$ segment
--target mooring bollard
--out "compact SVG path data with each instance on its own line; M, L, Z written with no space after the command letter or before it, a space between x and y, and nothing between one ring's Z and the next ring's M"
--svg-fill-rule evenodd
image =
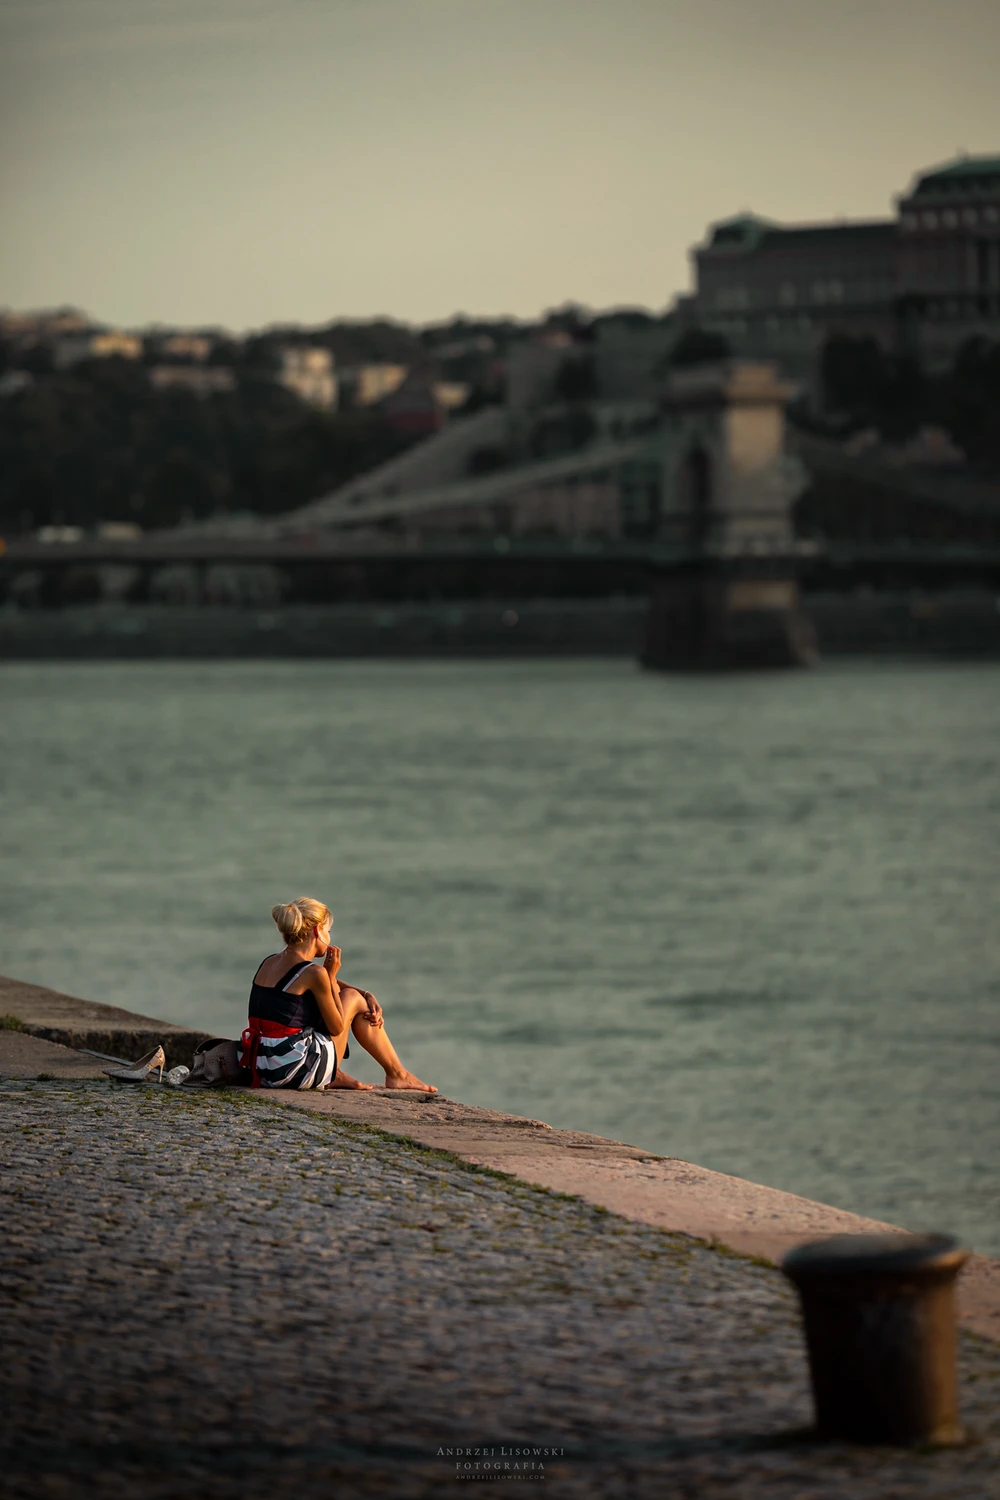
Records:
M954 1283L967 1254L951 1236L890 1233L837 1236L801 1245L786 1255L781 1268L800 1292L818 1428L823 1437L878 1443L957 1443L964 1437L958 1420Z

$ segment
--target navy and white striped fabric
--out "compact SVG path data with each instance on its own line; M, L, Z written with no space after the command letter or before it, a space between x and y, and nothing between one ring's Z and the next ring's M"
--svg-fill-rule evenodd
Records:
M276 1038L261 1037L256 1061L261 1087L297 1089L322 1088L331 1082L336 1072L337 1062L333 1040L309 1028L288 1036Z

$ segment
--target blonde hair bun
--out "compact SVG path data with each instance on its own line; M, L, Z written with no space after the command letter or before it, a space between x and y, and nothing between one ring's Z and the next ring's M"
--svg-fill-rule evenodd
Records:
M293 946L315 927L323 927L332 921L332 914L326 905L312 898L303 897L286 904L275 905L271 910L271 915L287 945Z

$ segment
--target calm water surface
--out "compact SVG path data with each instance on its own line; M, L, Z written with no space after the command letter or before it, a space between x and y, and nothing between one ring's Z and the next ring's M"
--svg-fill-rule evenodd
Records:
M273 902L313 893L333 906L346 975L378 993L403 1058L451 1096L613 1136L914 1227L950 1228L982 1251L1000 1253L996 1166L1000 1156L1000 948L994 935L1000 813L1000 668L994 665L828 664L811 673L680 680L640 673L627 662L174 664L8 665L0 668L3 861L0 885L0 970L96 999L236 1036L255 963L276 947L268 913ZM356 1072L379 1077L366 1058Z

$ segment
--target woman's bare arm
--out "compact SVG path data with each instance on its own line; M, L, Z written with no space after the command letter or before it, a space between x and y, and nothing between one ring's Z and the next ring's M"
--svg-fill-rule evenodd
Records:
M310 976L310 986L313 990L321 1016L331 1036L338 1035L344 1029L345 1019L341 1002L340 989L336 976L340 967L341 955L339 948L331 947L327 951L322 968L314 968Z

